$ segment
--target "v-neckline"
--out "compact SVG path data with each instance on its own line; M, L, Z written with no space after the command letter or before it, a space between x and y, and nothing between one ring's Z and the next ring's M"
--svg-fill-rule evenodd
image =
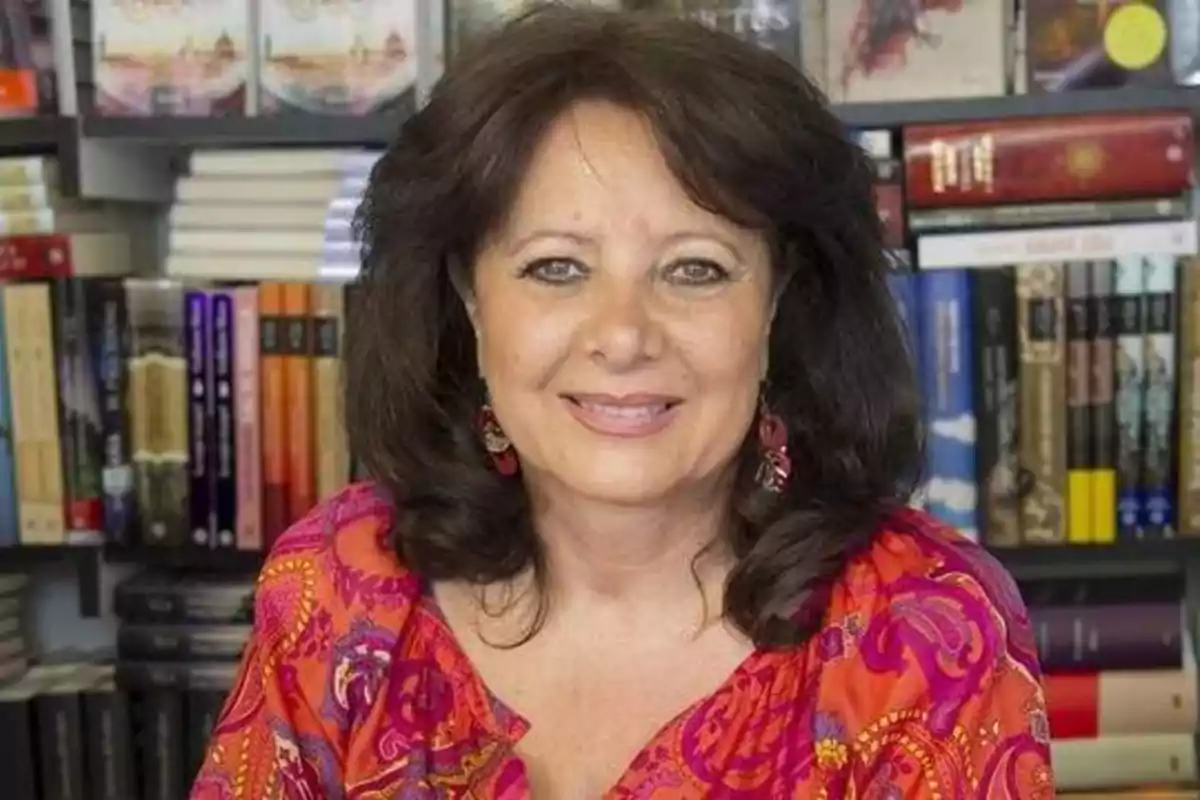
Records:
M433 634L441 640L436 643L447 649L452 659L460 668L455 673L469 682L470 693L483 701L483 719L479 719L489 734L503 741L508 749L508 756L520 764L522 774L527 781L528 769L523 759L516 751L517 744L532 729L532 723L493 691L468 655L440 606L429 582L423 582L419 608L431 618ZM602 798L612 797L625 788L635 765L647 757L669 733L722 695L735 690L743 678L777 659L786 657L786 653L754 647L712 691L693 701L658 727L655 732L627 761L616 781L603 791Z

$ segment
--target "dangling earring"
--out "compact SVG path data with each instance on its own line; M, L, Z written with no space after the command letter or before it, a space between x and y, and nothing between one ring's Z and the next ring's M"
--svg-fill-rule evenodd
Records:
M519 466L516 453L511 442L501 427L490 404L485 402L480 409L478 417L478 426L483 443L498 473L506 477L510 477L516 474Z
M764 396L760 401L758 433L761 450L761 461L756 476L756 481L763 490L777 494L782 492L792 472L792 464L788 454L786 425L780 417L769 410Z

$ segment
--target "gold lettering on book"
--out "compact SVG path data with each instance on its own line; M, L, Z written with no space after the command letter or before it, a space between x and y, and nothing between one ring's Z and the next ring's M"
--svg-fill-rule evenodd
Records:
M1084 141L1067 144L1066 160L1067 170L1069 174L1078 179L1091 179L1100 173L1105 163L1104 150L1099 144L1093 141Z

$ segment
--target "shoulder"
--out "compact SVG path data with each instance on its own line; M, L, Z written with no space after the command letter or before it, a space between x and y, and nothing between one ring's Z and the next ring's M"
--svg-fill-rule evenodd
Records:
M992 555L931 515L908 508L895 511L883 521L870 547L850 560L832 594L828 619L855 619L878 627L909 626L939 620L936 630L949 623L975 641L983 641L994 653L1026 660L1030 668L1036 670L1036 653L1026 609L1014 580Z
M1044 746L1047 733L1039 664L1027 613L1013 579L988 552L922 511L903 509L886 518L871 546L851 560L832 592L825 625L814 645L822 666L822 692L843 716L855 719L854 728L865 740L905 720L935 738L961 736L976 728L1007 732L1034 748Z
M255 632L260 645L267 646L281 658L290 658L299 650L312 654L316 642L334 639L352 630L369 631L377 638L394 639L408 619L421 594L420 579L400 562L389 542L394 514L392 504L370 483L353 484L318 505L276 540L260 573L255 596Z
M964 796L1004 799L1053 797L1048 726L1035 647L1024 606L1012 578L986 551L928 515L907 509L895 512L882 523L871 546L852 559L833 588L824 628L810 646L810 663L820 664L812 729L817 760L842 769L859 796L936 798L942 786L964 787Z

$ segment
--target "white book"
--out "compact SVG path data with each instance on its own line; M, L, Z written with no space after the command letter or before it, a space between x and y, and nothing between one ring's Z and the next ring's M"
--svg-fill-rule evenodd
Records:
M313 281L321 276L321 258L319 254L307 257L295 256L261 255L194 254L171 252L166 260L164 273L171 278L205 281Z
M325 224L328 212L325 205L320 203L304 204L230 204L181 202L174 204L169 213L169 225L172 230L219 230L223 231L266 230L308 231L321 229Z
M238 254L247 256L266 255L290 255L303 256L320 254L324 246L324 231L320 226L307 230L243 230L229 231L181 229L173 228L170 233L170 252L175 253Z
M327 208L331 200L347 193L346 180L339 176L329 176L305 178L252 179L248 178L215 178L188 176L180 178L176 187L176 202L199 203L208 202L231 203L320 204L322 209Z
M1096 738L1052 741L1051 746L1055 777L1055 788L1060 791L1091 790L1119 790L1157 784L1194 783L1198 778L1195 735L1190 733L1103 736Z
M190 157L190 174L195 177L215 177L244 178L258 176L288 177L322 175L343 175L348 165L354 165L367 157L363 153L370 152L369 161L377 160L379 153L355 149L301 148L297 149L244 149L202 150L193 152Z
M1130 224L1064 227L958 233L924 234L917 239L917 264L919 269L1005 266L1019 263L1113 259L1151 254L1162 255L1189 255L1198 252L1197 220L1175 220Z

